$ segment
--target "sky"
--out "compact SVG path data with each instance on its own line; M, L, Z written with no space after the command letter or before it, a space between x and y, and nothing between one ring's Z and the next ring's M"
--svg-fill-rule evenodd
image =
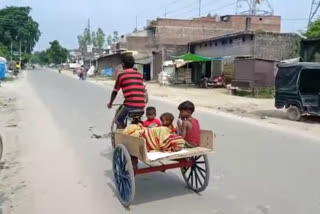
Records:
M0 9L9 6L30 6L32 9L32 16L39 24L42 35L35 49L36 50L42 50L48 48L50 41L57 40L65 47L70 49L77 47L77 35L81 34L83 30L88 24L88 19L90 19L91 29L95 30L99 27L102 28L107 35L117 30L120 35L132 32L136 25L136 19L138 24L138 28L142 29L148 20L156 19L158 17L164 17L165 10L168 18L189 18L198 16L198 0L110 0L0 0ZM274 9L274 14L282 16L282 32L295 32L299 30L305 30L307 25L312 0L269 0ZM226 15L235 14L236 8L235 0L202 0L202 4L201 15L207 15L208 13L222 15Z

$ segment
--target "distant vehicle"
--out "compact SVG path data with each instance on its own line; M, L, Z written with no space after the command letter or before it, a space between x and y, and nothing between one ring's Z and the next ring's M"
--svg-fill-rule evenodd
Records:
M225 78L222 76L216 76L218 77L210 78L210 79L206 77L202 77L200 85L201 88L214 88L225 87L226 85Z
M307 115L320 116L320 63L308 63L304 62L302 63L283 63L278 65L278 72L276 76L275 84L276 88L275 99L275 107L279 109L283 108L287 109L287 116L289 120L297 121L301 119L302 115Z

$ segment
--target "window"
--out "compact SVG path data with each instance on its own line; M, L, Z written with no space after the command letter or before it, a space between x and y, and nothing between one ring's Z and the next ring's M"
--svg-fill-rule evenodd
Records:
M229 39L229 43L232 44L233 42L233 40L231 39Z

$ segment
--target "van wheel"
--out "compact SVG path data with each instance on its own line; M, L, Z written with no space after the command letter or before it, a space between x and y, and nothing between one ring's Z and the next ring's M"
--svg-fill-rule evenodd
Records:
M288 119L294 121L298 121L300 120L302 116L301 112L299 108L295 106L290 106L287 110L287 115Z

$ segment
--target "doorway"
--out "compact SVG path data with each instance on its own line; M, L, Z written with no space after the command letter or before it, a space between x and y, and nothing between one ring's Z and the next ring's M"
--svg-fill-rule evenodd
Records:
M151 79L151 64L146 64L144 65L143 66L143 77L145 81L150 81Z

